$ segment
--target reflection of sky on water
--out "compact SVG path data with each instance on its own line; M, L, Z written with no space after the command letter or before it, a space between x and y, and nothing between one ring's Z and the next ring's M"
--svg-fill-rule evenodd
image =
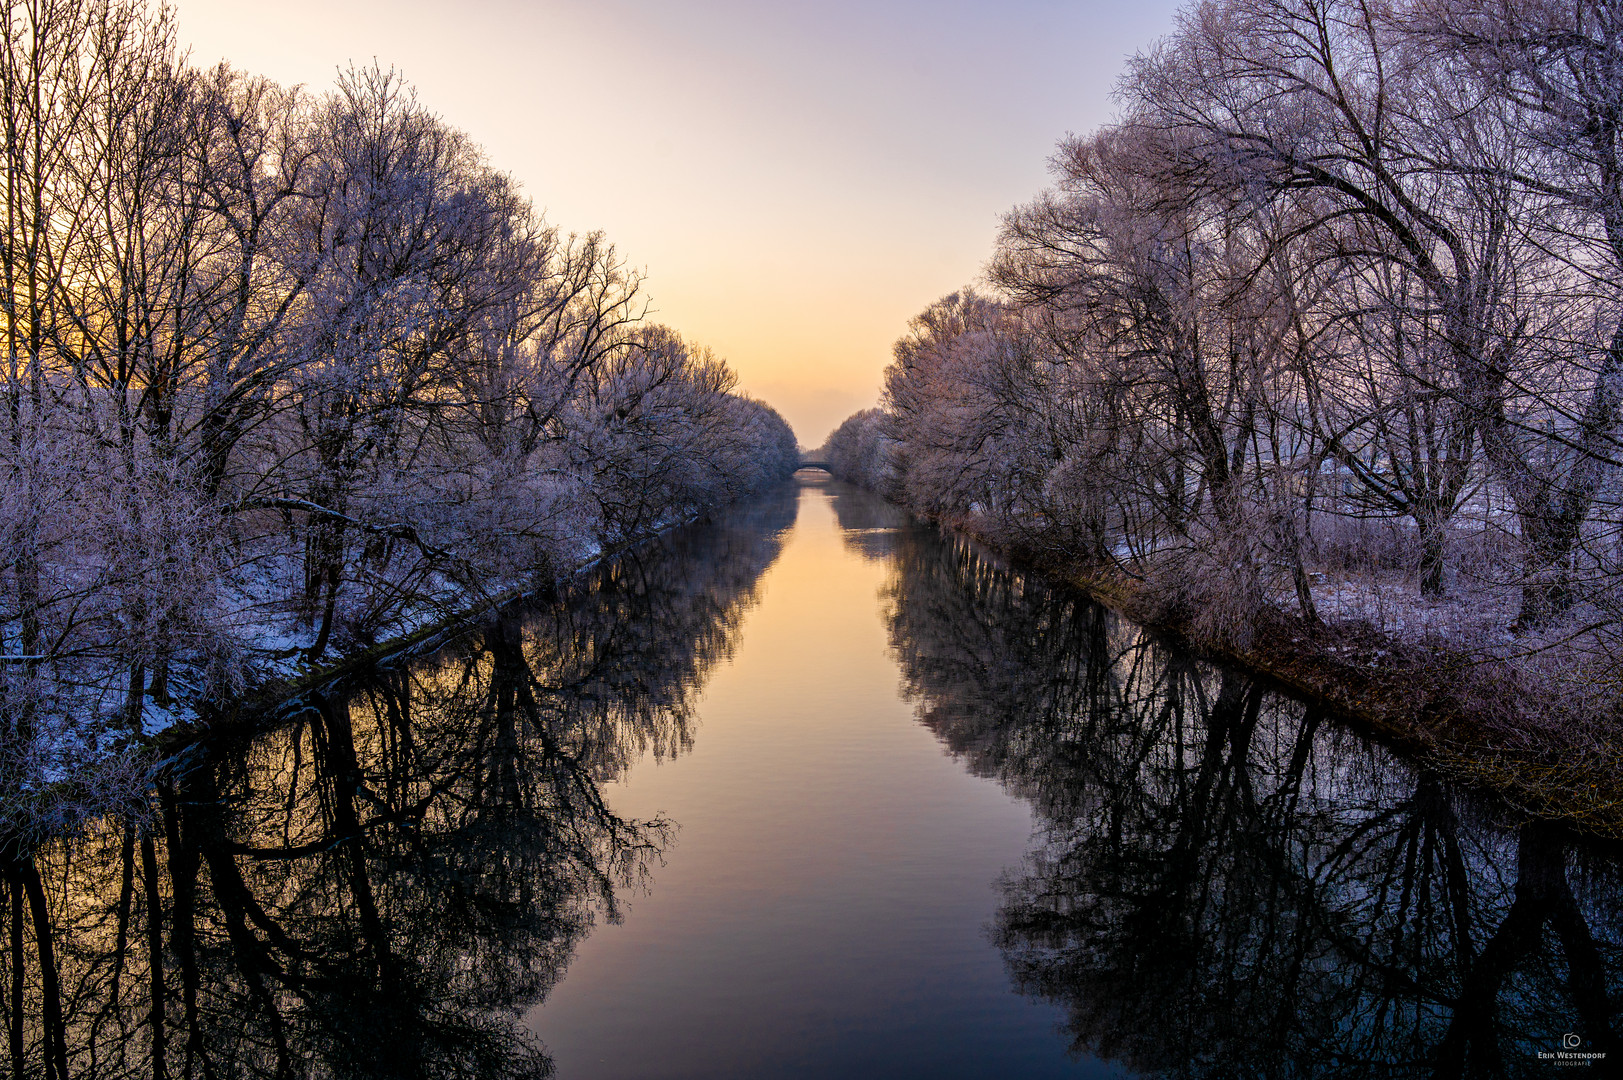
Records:
M912 718L878 613L879 596L898 529L916 528L893 506L808 477L795 530L761 585L761 603L749 613L733 657L705 686L700 735L691 754L657 768L637 767L605 792L615 811L638 818L662 812L681 824L677 843L622 925L597 931L583 943L566 979L532 1019L566 1077L908 1077L1101 1075L1067 1059L1056 1009L1014 996L1001 957L986 935L998 901L994 884L1030 844L1031 812L994 785L965 773Z

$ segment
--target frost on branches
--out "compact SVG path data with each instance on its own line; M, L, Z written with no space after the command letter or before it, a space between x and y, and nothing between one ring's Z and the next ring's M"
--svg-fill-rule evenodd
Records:
M770 407L740 395L724 362L646 320L641 281L600 234L568 234L547 223L466 137L426 111L394 71L350 70L322 97L229 69L193 70L177 52L172 12L128 0L34 0L1 8L0 105L5 111L0 287L8 323L0 427L0 831L53 830L140 790L143 738L273 675L385 641L493 596L546 582L667 526L786 478L799 462L791 429Z
M1307 626L1365 624L1391 639L1494 661L1515 672L1536 711L1564 702L1567 722L1614 727L1623 643L1619 423L1623 402L1623 15L1617 5L1510 0L1487 5L1423 0L1374 7L1351 0L1214 0L1185 8L1175 34L1134 59L1117 90L1124 111L1113 126L1062 142L1053 160L1054 187L1006 215L985 288L948 296L919 315L896 347L880 409L851 417L825 449L840 474L1058 565L1098 567L1133 578L1211 638L1244 648L1264 611L1288 612Z

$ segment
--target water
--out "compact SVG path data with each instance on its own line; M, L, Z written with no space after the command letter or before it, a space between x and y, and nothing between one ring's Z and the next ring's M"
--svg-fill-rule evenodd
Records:
M728 663L714 671L698 707L703 726L692 750L670 761L633 767L603 790L616 811L641 819L663 814L681 826L648 894L631 899L625 922L596 932L582 944L564 981L527 1021L547 1042L563 1077L856 1076L1112 1076L1111 1071L1068 1063L1057 1010L1012 994L1004 964L985 930L997 906L996 883L1027 847L1034 826L1028 803L964 769L914 717L915 703L902 696L884 612L895 538L911 531L902 516L860 493L808 485L780 556L762 578ZM836 499L853 527L839 528Z
M3 1028L21 1018L24 1075L169 1076L949 1077L1547 1075L1557 1050L1607 1054L1588 1074L1616 1069L1623 1004L1623 894L1616 856L1545 826L1506 821L1306 706L1180 652L1130 624L841 484L810 480L629 556L564 597L482 627L437 654L311 697L285 723L253 736L219 737L155 794L149 816L39 851L9 891ZM29 927L36 908L53 924L46 958Z

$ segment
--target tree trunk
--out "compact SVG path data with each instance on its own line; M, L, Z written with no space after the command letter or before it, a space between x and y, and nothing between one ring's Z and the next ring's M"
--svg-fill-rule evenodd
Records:
M1512 629L1519 632L1533 631L1548 626L1572 607L1578 599L1571 576L1570 558L1578 537L1577 521L1568 516L1548 510L1546 501L1541 500L1532 510L1521 514L1524 545L1522 598L1520 611Z
M31 857L20 861L18 872L32 912L37 951L40 963L44 1036L47 1071L46 1075L57 1080L69 1080L64 1018L62 1010L60 977L56 962L48 910L41 880Z
M158 883L159 874L153 838L145 834L140 841L142 868L142 874L145 879L147 899L147 939L150 984L149 1023L151 1043L152 1073L154 1080L167 1080L164 957L162 946L162 929L163 921Z
M1446 522L1436 509L1427 507L1415 513L1415 521L1419 527L1421 547L1420 578L1420 589L1422 596L1435 599L1444 596L1446 591Z
M11 970L9 1036L9 1047L13 1080L24 1080L26 1060L24 1042L26 1031L24 1020L25 1012L25 969L23 891L20 875L12 872L7 883L10 896L10 964Z

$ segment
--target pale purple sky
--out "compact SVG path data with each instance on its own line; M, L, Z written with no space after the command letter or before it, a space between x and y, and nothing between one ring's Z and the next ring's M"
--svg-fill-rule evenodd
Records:
M552 222L568 230L603 229L633 265L645 268L657 318L728 359L746 390L776 406L811 447L850 412L874 403L892 343L922 306L978 277L1003 212L1045 186L1047 157L1064 133L1090 131L1113 114L1110 90L1127 57L1171 30L1175 0L1118 5L1081 0L823 2L544 0L538 3L305 0L246 5L239 0L177 0L181 36L199 65L226 59L241 69L322 92L349 62L399 68L429 108L482 144L494 166L515 176Z

